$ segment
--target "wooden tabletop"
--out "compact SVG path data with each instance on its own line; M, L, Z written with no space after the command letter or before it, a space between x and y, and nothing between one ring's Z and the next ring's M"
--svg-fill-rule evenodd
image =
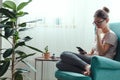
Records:
M52 58L46 59L42 57L38 57L36 58L35 59L35 60L42 61L57 61L61 59L59 57L55 57L53 60Z

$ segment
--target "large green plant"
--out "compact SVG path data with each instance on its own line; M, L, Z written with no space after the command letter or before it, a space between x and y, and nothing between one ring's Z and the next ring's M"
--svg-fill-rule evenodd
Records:
M31 2L31 0L30 0L27 2L22 2L18 5L15 5L17 4L13 1L7 0L2 3L2 8L0 8L0 13L2 20L0 23L0 27L2 31L2 33L0 33L0 37L2 37L10 43L11 47L4 49L0 49L2 53L0 54L4 57L2 58L4 59L0 60L0 79L3 80L4 80L8 77L4 78L6 77L3 78L3 76L7 71L10 66L11 72L11 80L23 80L23 73L28 71L28 70L21 68L16 68L16 65L20 62L21 62L28 66L34 70L34 66L33 68L29 63L26 62L28 61L25 61L25 57L26 58L35 54L36 53L32 53L26 54L27 53L21 50L19 50L19 47L23 47L24 46L37 51L43 53L42 51L38 49L33 47L26 44L26 42L31 40L32 38L29 36L23 37L25 38L20 38L19 33L21 31L27 30L26 29L26 25L25 21L24 23L18 23L18 19L21 17L25 16L25 15L29 13L22 11L23 8Z

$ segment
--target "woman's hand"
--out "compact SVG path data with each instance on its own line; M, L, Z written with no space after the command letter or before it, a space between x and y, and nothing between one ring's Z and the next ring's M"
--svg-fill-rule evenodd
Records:
M87 54L87 52L83 51L79 51L79 50L77 51L81 54Z
M100 37L100 35L102 32L103 31L99 28L96 28L96 35Z

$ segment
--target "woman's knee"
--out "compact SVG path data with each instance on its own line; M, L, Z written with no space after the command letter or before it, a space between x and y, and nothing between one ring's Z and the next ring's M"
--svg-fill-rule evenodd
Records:
M60 57L61 59L64 58L69 57L70 53L69 51L65 51L61 53Z

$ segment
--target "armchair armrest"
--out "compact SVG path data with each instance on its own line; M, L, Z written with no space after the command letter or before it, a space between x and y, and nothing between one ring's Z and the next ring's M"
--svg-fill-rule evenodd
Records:
M114 60L104 57L98 56L94 56L92 59L91 67L94 68L103 68L106 69L104 68L109 69L120 69L120 62Z
M95 56L92 58L91 65L91 76L93 80L116 80L120 79L120 75L119 77L120 71L120 62L107 58L99 56Z

